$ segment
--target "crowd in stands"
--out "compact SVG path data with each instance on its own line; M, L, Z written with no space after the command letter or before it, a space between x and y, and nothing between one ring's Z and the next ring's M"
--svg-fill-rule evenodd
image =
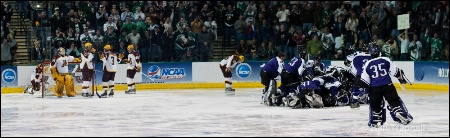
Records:
M65 47L68 55L79 57L85 43L90 41L99 52L105 44L110 44L116 52L127 53L126 47L131 44L141 53L143 62L178 62L211 61L212 55L213 42L220 36L224 37L223 46L235 48L239 53L245 56L246 61L264 61L276 56L279 51L285 52L288 60L298 54L310 59L318 55L325 60L343 60L347 55L359 50L365 45L372 42L378 44L384 55L394 60L448 60L448 13L449 9L447 1L415 1L411 2L397 1L102 1L98 2L88 1L24 1L10 2L4 1L2 5L2 38L7 37L12 14L11 3L16 3L21 17L32 20L31 27L51 27L51 39L46 35L45 31L37 29L36 33L37 39L33 41L32 59L40 59L49 58L56 53L57 47ZM409 14L410 28L403 30L397 30L397 15ZM8 46L10 40L2 39L2 49L2 65L5 60L3 54L3 46ZM235 45L231 45L231 40L235 40Z

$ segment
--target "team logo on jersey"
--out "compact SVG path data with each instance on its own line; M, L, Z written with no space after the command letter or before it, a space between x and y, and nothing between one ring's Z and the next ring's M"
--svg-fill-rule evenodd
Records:
M237 66L236 73L238 77L243 79L247 78L251 75L252 71L251 66L249 64L245 63L241 63Z
M149 67L148 72L148 77L153 81L157 80L174 79L184 79L185 75L185 69L183 68L160 68L160 67L156 65L153 65Z
M12 69L8 69L10 68L6 69L2 72L2 81L6 83L11 83L15 81L16 79L16 72Z

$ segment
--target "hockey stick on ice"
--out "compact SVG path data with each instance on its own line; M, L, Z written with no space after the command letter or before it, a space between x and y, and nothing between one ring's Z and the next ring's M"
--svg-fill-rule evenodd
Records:
M404 84L407 83L411 85L413 84L408 80L410 79L407 79L405 73L404 75L403 71L400 71L400 76L403 80L405 82L400 82L400 86L404 92L405 91L406 91Z

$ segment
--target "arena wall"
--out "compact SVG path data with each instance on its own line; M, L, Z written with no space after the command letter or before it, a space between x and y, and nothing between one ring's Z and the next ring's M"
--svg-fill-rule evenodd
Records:
M138 90L155 89L191 89L224 88L224 81L223 76L219 68L219 62L195 62L191 63L188 62L184 63L151 63L143 64L142 73L136 73L135 80ZM402 61L397 61L393 62L400 68L403 69L407 77L414 85L405 85L405 89L426 90L436 90L445 92L449 92L448 71L449 62L424 62ZM24 86L30 85L30 76L35 66L1 66L2 78L1 86L2 93L22 93ZM266 62L244 62L246 63L236 65L232 72L233 77L232 79L234 88L260 88L264 87L260 83L259 73L261 69L261 65ZM114 89L118 90L126 90L126 64L119 64L115 80L116 84ZM103 73L101 64L97 64L95 68L96 75L95 78L95 84L101 85L101 78ZM332 65L344 67L343 61L323 61L325 66ZM392 77L396 87L400 90L400 85L397 79Z

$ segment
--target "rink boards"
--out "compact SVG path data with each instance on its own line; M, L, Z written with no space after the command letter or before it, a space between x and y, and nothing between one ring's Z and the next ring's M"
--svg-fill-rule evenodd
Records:
M194 89L217 88L224 88L224 79L221 71L219 67L220 62L185 62L183 63L147 63L142 65L142 72L135 75L136 86L138 90L155 89ZM407 77L414 85L405 85L405 89L426 90L436 90L444 92L449 92L448 71L449 62L424 62L402 61L395 61L394 64L403 69ZM36 66L1 66L2 75L1 88L2 93L21 93L24 86L31 85L30 80L30 76ZM267 62L244 62L235 66L232 71L232 80L234 88L262 88L263 86L260 82L259 76L262 64ZM115 90L126 90L126 64L119 64L115 80ZM95 83L100 85L103 73L101 64L96 64L95 69ZM344 67L343 61L322 61L327 66L331 65ZM396 87L400 89L397 78L392 77Z

